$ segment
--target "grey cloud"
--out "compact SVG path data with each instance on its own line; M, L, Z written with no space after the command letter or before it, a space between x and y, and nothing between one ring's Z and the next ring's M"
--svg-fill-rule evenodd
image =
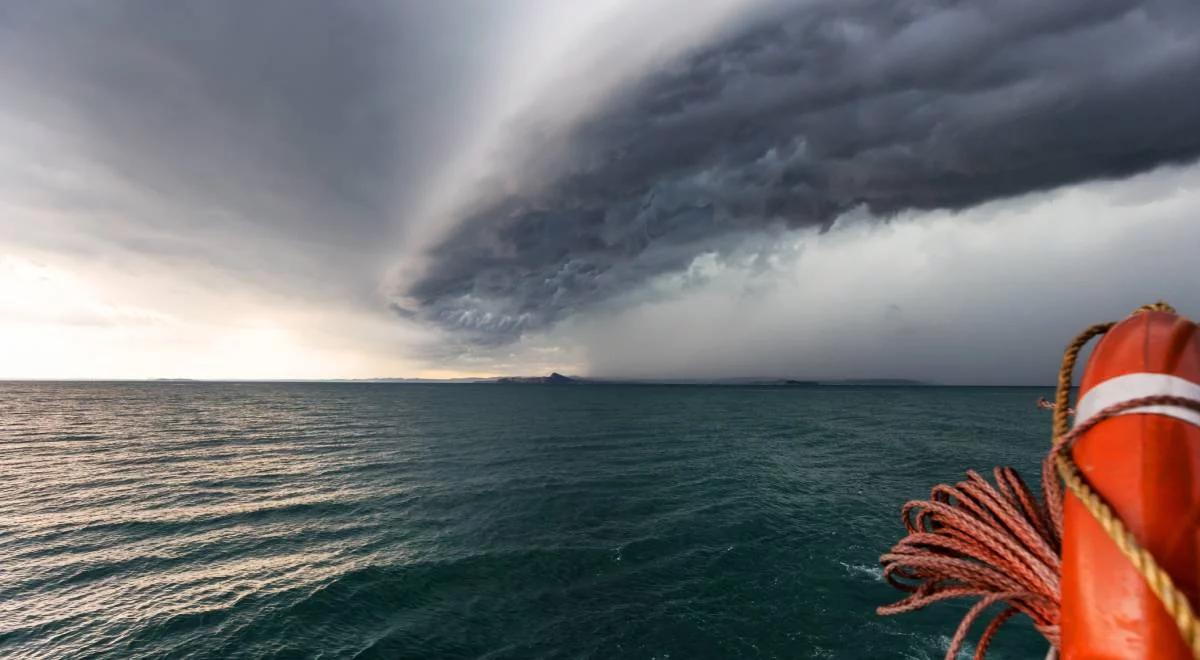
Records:
M703 251L725 251L766 230L829 226L838 215L858 207L883 217L908 209L960 209L985 201L1087 180L1122 177L1166 163L1189 161L1200 153L1200 5L1189 1L1065 0L1050 2L839 1L778 6L754 27L701 48L632 84L564 133L530 131L509 167L526 175L526 185L503 195L483 193L449 236L430 251L431 265L405 292L407 312L485 344L504 343L612 299L662 274L680 271Z
M807 246L802 258L783 256L779 271L762 277L725 258L706 287L619 309L578 314L545 335L569 338L585 352L589 375L620 378L774 376L807 379L903 377L953 384L1053 384L1065 342L1090 323L1121 318L1146 301L1165 299L1194 319L1200 303L1192 272L1194 246L1200 243L1200 164L1159 169L1117 182L1102 182L990 203L956 214L941 212L903 213L889 224L839 221L836 229L819 237L803 231L790 239ZM747 301L743 283L759 280L764 286L756 300Z
M362 267L385 253L395 217L436 173L437 156L452 147L481 81L487 79L488 49L494 49L513 12L479 0L452 3L335 2L266 0L261 2L118 0L104 3L12 2L0 9L0 78L6 90L3 112L39 126L65 144L61 162L75 170L84 156L105 174L106 182L46 180L38 169L21 162L4 164L36 203L78 214L101 213L109 224L95 239L119 243L138 253L170 253L181 238L196 237L185 251L208 250L227 267L282 270L282 277L304 279L293 257L321 268L320 278L358 278L363 288L377 285L378 270Z

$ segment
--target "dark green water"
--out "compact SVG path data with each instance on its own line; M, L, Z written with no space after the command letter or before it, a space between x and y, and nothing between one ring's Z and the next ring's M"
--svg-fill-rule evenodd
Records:
M0 657L641 658L939 658L964 608L949 605L902 618L880 619L872 611L898 594L878 580L877 559L902 533L897 508L939 481L959 479L964 469L1011 463L1032 480L1047 442L1049 415L1032 407L1040 389L318 384L0 384ZM1041 657L1046 647L1024 619L1002 631L991 658Z

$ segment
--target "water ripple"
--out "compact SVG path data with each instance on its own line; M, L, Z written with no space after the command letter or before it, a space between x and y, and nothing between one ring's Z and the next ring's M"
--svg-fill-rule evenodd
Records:
M878 580L876 558L899 535L898 505L968 468L1010 463L1031 472L1043 447L1046 418L1030 406L1038 390L989 389L448 386L340 384L0 383L0 655L8 658L311 657L512 658L895 657L935 655L958 610L901 621L875 619L873 608L895 596ZM1027 630L999 640L996 651L1014 658L1043 652Z

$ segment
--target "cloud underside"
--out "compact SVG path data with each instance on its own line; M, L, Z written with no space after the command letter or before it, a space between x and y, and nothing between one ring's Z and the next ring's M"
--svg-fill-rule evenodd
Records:
M564 130L529 130L516 141L523 145L431 254L429 267L405 292L404 313L453 331L477 344L505 344L636 289L660 275L683 271L700 253L726 253L776 230L828 226L841 215L856 208L884 218L905 210L961 209L992 200L1089 180L1125 177L1160 165L1194 160L1200 153L1200 11L1192 2L1079 1L983 3L913 2L829 2L775 9L746 30L695 50L614 93L605 104Z

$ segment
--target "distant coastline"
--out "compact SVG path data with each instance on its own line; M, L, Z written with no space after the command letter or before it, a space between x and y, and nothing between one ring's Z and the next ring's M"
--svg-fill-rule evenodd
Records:
M442 379L406 378L341 379L291 382L397 383L424 384L489 384L512 385L690 385L733 386L823 387L856 386L891 387L936 386L937 384L918 380L891 378L823 380L807 380L773 377L742 377L707 379L648 379L597 378L565 375L554 372L546 376L506 376Z
M579 385L614 386L620 385L762 387L797 388L900 387L959 388L1040 388L1054 390L1055 384L955 384L895 378L855 379L825 379L815 380L769 377L743 377L710 379L658 378L603 378L564 376L552 380L552 376L503 376L452 378L445 379L388 377L359 379L286 378L266 379L226 378L26 378L0 377L0 383L135 383L184 385L277 383L282 384L403 384L426 385Z
M320 379L289 379L233 381L211 381L202 379L160 378L132 382L192 383L215 382L304 382L327 383L384 383L407 384L490 384L513 385L702 385L727 386L827 387L863 386L874 387L896 387L937 386L937 383L908 379L893 378L831 379L813 380L776 377L739 377L704 379L600 378L569 376L555 372L545 376L503 376L441 379L417 378Z

